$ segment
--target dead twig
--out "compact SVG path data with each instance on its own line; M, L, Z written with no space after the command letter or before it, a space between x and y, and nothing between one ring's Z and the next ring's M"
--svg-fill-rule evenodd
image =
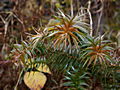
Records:
M88 2L88 6L87 11L89 15L90 23L90 36L92 36L93 32L93 25L92 16L90 11L91 5L91 1L89 0Z

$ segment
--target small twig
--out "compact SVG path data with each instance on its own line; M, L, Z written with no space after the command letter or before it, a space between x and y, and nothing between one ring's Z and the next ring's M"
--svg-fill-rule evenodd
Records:
M25 26L22 20L17 17L17 15L13 14L13 15L22 25L25 32Z
M13 14L14 17L22 24L23 24L23 21L20 20L17 16L18 15Z
M22 74L24 70L24 68L23 68L20 73L18 79L18 80L14 88L14 90L17 90L17 87L21 78Z
M93 25L92 16L90 10L91 5L91 1L89 0L88 3L88 9L87 10L89 15L90 23L90 36L92 36L93 32Z
M102 15L103 15L103 11L104 5L102 0L100 0L102 5L100 10L101 10L98 20L97 27L97 36L99 33L98 34L100 26Z
M4 24L5 25L4 28L5 32L4 30L4 41L5 39L7 34L7 30L9 23L11 15L12 17L12 13L11 11L6 19L4 19L0 14L0 17Z
M73 0L70 0L71 10L71 15L73 18Z
M5 20L7 22L13 14L11 11Z
M7 33L9 22L6 22L4 28L5 32L4 30L4 41L7 35Z
M0 17L3 23L5 24L6 22L0 14Z

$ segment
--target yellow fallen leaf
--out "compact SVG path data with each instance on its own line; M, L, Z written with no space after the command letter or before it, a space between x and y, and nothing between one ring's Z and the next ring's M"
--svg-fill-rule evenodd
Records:
M38 68L39 71L51 74L51 72L49 68L46 64L40 64L40 66Z
M45 84L47 80L47 78L43 73L34 71L30 71L32 72L26 72L24 76L24 80L25 84L31 89L34 90L39 90L44 87Z

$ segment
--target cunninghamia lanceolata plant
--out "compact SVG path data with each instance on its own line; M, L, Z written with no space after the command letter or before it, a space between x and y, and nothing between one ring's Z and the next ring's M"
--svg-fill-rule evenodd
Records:
M113 48L109 46L110 44L110 42L103 40L99 37L96 38L92 37L88 36L90 37L87 37L88 42L87 40L86 44L85 42L82 47L83 47L83 48L80 54L81 60L83 63L84 61L84 65L82 66L88 66L92 65L93 66L98 65L102 65L107 66L112 64L113 62L111 55L110 57L110 52L112 49Z
M74 48L77 49L79 48L79 43L80 45L81 41L84 41L85 35L89 33L88 32L89 24L86 23L86 17L85 19L86 14L84 12L83 14L79 13L77 15L73 16L65 15L60 9L57 17L56 15L55 18L50 20L50 21L47 28L46 27L45 32L49 33L48 34L47 38L48 37L52 39L52 46L56 51L56 49L59 50L68 50L68 49L70 50Z

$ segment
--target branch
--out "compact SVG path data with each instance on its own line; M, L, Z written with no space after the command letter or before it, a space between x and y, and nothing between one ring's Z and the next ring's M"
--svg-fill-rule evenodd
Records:
M92 16L90 10L91 5L91 1L89 0L88 2L88 6L87 10L89 15L90 23L90 36L92 36L93 32L93 25Z

